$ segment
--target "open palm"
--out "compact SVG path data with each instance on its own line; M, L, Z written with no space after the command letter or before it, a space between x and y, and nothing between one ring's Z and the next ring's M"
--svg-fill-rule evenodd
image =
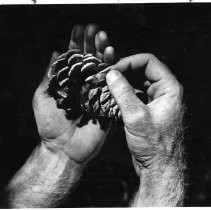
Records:
M109 128L110 122L104 119L86 119L86 124L80 125L82 120L86 117L82 116L75 120L68 120L65 116L65 111L62 109L58 109L56 105L56 101L51 97L46 92L50 79L48 73L49 68L59 55L58 53L53 53L51 60L43 79L34 95L33 102L33 107L39 133L45 145L53 151L63 152L71 159L80 164L85 163L95 155L103 143L106 137ZM98 27L92 23L85 28L80 25L74 27L71 34L71 38L69 46L69 50L78 48L84 52L93 53L97 57L103 60L110 65L115 61L114 47L108 46L109 42L106 33L102 31L98 31Z

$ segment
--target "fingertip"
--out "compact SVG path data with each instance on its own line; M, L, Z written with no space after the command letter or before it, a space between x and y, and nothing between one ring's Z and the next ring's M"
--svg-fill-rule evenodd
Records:
M101 54L109 43L108 37L106 32L104 31L99 31L96 35L95 39L95 43L97 50L101 52Z
M99 31L99 33L97 34L100 40L103 41L107 40L108 36L107 38L107 33L104 31Z
M95 36L96 32L97 32L99 27L98 26L98 25L94 23L91 23L87 25L85 30L86 34L87 39L88 38L93 38L91 37Z
M114 55L115 53L114 47L110 46L108 46L107 48L106 46L104 53L108 54L109 55Z
M116 56L114 48L115 47L109 46L105 48L104 53L104 61L109 65L111 65L115 63L116 61Z
M121 73L117 70L111 70L107 73L106 78L107 84L110 86L111 85L117 80L122 77Z

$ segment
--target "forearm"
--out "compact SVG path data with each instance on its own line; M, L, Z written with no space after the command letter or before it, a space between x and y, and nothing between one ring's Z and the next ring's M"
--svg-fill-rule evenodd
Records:
M169 164L171 165L165 165L161 166L161 164L158 169L154 169L154 171L151 171L147 169L143 169L140 179L140 185L139 190L135 196L135 198L132 204L132 206L154 206L158 207L165 206L182 206L184 195L184 180L183 173L180 167L182 166L176 166L173 164Z
M47 149L43 143L35 149L33 153L18 173L17 173L9 184L5 192L6 196L6 207L13 208L23 208L28 207L32 208L39 207L54 207L58 206L61 202L68 194L77 180L79 179L82 168L78 165L70 160L64 153L55 153Z
M175 145L172 145L171 152L166 155L166 151L165 153L159 152L155 162L150 168L142 168L140 175L140 184L139 189L133 201L132 206L175 206L182 206L183 204L185 183L184 178L185 162L183 156L183 146L182 142L184 137L178 136L176 137L180 139L174 139Z

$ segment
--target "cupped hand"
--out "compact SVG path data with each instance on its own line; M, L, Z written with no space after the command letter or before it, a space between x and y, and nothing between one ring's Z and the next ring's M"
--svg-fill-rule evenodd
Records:
M49 68L59 55L58 53L54 52L46 72L42 81L36 91L33 98L33 105L34 113L39 133L42 139L42 143L49 149L54 152L63 152L72 160L79 164L83 164L95 156L103 143L108 131L110 125L110 121L99 119L88 119L86 125L78 126L83 116L81 116L75 120L68 120L65 116L65 110L57 108L55 100L47 94L46 90L47 90L50 79L48 73ZM87 53L92 53L97 57L103 60L110 65L114 63L115 57L114 48L110 46L106 32L98 30L98 26L94 24L90 24L85 28L81 25L74 26L71 33L71 38L68 49L79 49ZM104 125L102 130L102 124Z
M166 163L174 157L179 143L179 136L181 133L182 126L181 126L184 108L182 102L183 88L169 69L154 56L150 54L138 54L123 59L113 66L111 71L107 74L107 83L111 92L119 107L122 114L128 146L132 154L134 164L137 174L140 174L140 172L143 168L152 169L159 166L159 164ZM123 74L132 75L140 75L140 77L134 77L142 84L140 84L146 92L148 99L148 103L146 104L135 95L132 81L127 80Z

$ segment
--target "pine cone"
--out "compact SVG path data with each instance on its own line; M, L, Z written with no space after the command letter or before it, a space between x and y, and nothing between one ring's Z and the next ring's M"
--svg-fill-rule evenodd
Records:
M58 57L49 70L50 80L49 86L47 90L48 94L54 98L57 103L57 107L66 110L66 117L69 119L74 119L85 113L87 113L94 117L106 117L116 119L121 119L121 114L117 105L114 99L113 99L104 79L96 83L89 82L85 81L89 76L105 70L108 66L99 59L90 54L81 53L81 50L71 50Z

